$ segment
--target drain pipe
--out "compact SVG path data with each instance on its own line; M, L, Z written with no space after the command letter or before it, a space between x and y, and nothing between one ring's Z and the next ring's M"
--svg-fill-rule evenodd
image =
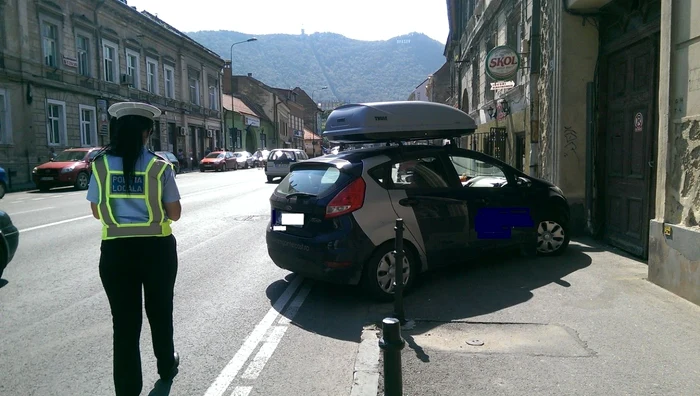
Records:
M529 174L534 177L538 177L538 167L540 134L539 111L539 97L538 86L540 69L541 55L540 45L541 29L541 7L540 0L532 0L532 21L530 29L530 58L529 56L530 70L529 90L530 98L530 131L531 137Z

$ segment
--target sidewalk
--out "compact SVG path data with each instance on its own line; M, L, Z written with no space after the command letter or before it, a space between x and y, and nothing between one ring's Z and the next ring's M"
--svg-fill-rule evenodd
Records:
M572 243L569 251L560 258L542 259L505 258L469 268L451 268L428 275L416 291L404 299L407 318L415 320L415 328L402 332L407 344L402 353L404 395L697 395L700 388L700 308L646 281L647 267L645 263L629 258L604 245L583 238L581 243ZM377 323L391 312L390 304L373 308L372 319ZM382 363L380 358L380 375L379 394L383 394Z

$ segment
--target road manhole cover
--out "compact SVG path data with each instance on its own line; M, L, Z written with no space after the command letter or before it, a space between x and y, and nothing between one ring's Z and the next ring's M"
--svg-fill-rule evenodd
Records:
M466 342L466 343L471 346L483 346L484 344L485 343L481 340L477 339L471 339Z

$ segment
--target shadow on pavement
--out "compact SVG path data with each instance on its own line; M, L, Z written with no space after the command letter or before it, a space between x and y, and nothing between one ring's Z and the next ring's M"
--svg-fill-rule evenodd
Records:
M60 187L52 189L45 191L41 191L37 189L34 189L27 191L30 194L50 194L48 193L55 194L66 193L80 191L85 191L86 194L88 190L79 190L71 186L67 186L69 187Z
M8 284L10 282L5 279L0 279L0 288L1 288Z
M155 382L153 389L149 392L148 396L166 396L170 395L172 385L172 381L163 381L159 379L159 380Z
M558 257L545 257L525 258L504 254L483 259L471 265L452 266L422 274L413 291L405 296L404 302L407 318L433 322L437 326L442 322L468 319L496 312L529 301L533 296L532 290L554 283L566 288L577 287L562 279L568 275L591 265L591 258L583 252L600 251L593 247L588 247L572 244L566 253ZM322 336L359 343L363 327L369 324L379 325L382 319L392 315L393 304L378 304L367 299L358 287L334 285L315 281L311 293L292 322L299 327ZM268 296L271 302L275 301L286 287L287 281L278 281L268 286ZM405 339L419 357L429 359L409 336Z

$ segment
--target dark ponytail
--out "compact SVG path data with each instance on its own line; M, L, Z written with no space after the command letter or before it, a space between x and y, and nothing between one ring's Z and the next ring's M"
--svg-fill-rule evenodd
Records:
M134 176L136 163L143 152L144 143L143 138L143 132L153 129L153 121L145 117L132 115L129 115L118 118L112 118L110 121L110 144L104 149L108 154L122 158L124 179L127 195L130 191Z

